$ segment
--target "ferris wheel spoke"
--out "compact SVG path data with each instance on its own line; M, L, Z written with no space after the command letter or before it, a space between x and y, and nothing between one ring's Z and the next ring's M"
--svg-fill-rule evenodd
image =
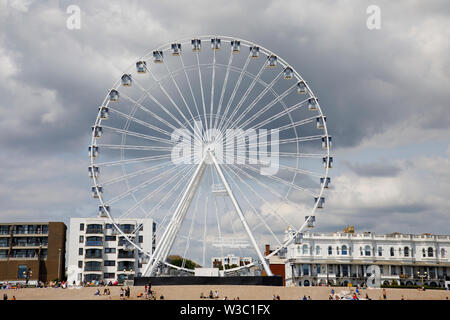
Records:
M112 204L141 189L152 183L153 183L168 175L169 175L177 170L177 167L176 167L169 169L169 170L159 174L144 182L130 189L115 197L111 199L106 202L108 205L112 205Z
M203 239L202 258L202 265L205 266L206 258L206 243L207 229L207 225L208 207L207 209L208 203L208 195L206 195L204 213L205 211L204 218L204 226L203 231L204 231L203 235Z
M191 82L189 77L187 73L183 58L182 54L181 56L180 54L180 58L182 65L185 77L186 77L190 91L192 98L194 102L195 108L196 106L197 113L199 120L201 120L200 113L200 111L195 97L193 91Z
M278 96L269 103L263 107L257 112L255 113L240 125L241 127L245 127L260 115L267 111L268 110L273 106L275 105L287 96L297 85L296 84L286 89L282 94ZM236 123L237 126L240 123Z
M294 111L300 108L305 106L305 103L309 100L307 99L304 100L292 106L288 107L285 108L286 113L282 113L276 114L262 121L261 121L253 126L255 128L259 128L264 125L266 125L282 117L286 114L289 114ZM262 113L259 113L252 121L259 117ZM284 103L281 99L280 103ZM317 115L314 117L317 118Z
M156 82L157 82L161 90L169 100L178 112L183 118L185 120L186 124L188 124L194 132L195 134L196 130L193 127L189 120L187 119L185 115L178 106L169 94L162 84L162 82L158 81L151 70L147 68L147 69L154 80ZM186 128L181 122L176 119L177 122L181 127ZM174 78L173 80L173 76L171 76L173 82L176 84ZM164 109L167 112L163 107L161 104L160 107ZM166 66L167 69L167 65L164 63Z
M290 143L304 142L308 141L321 140L323 137L323 135L314 135L312 136L307 136L295 138L291 138L281 139L269 142L262 142L258 144L259 147L274 144L280 144L278 145Z
M104 144L99 144L96 146L103 148L111 149L128 150L136 150L155 151L172 151L172 148L170 147L147 146L129 145L124 145Z
M197 194L197 198L194 205L193 217L191 223L189 230L189 233L187 238L186 245L184 251L182 264L182 268L186 267L185 266L185 264L187 253L189 249L193 231L194 230L196 215L198 211L198 208L201 192L200 188Z
M188 129L180 122L180 121L177 117L159 102L159 100L155 98L152 94L141 85L136 80L134 81L140 90L142 91L155 103L182 128ZM150 111L149 113L156 118L157 117L160 121L164 120L166 124L167 125L171 127L172 129L176 129L176 127L171 124L158 116L154 113ZM163 89L163 87L161 83L156 79L155 80L159 85L159 87ZM149 73L154 77L152 73L146 68ZM175 107L179 110L177 106Z
M213 59L212 72L211 89L210 108L210 112L209 127L210 129L214 128L212 126L212 118L214 107L214 97L215 81L216 67L215 69L216 63L216 50L213 50Z
M277 152L273 153L272 154L272 155L277 156L295 158L322 158L327 156L327 154L323 154L305 153L300 153L282 152L275 153Z
M143 169L127 174L117 177L104 181L101 182L102 186L105 186L113 184L119 182L123 181L123 180L135 177L149 173L151 173L160 169L165 168L174 164L170 162L165 162L165 163L153 166L152 167Z
M148 113L153 117L168 126L173 129L176 128L174 125L162 118L152 111L141 104L140 102L136 101L127 95L122 93L122 94L126 99L130 101L136 105L142 110ZM138 88L140 89L149 97L153 100L157 102L157 104L159 103L148 91L141 86L137 80L134 81ZM176 121L179 121L170 112L160 104L159 104L169 115L170 117Z
M243 67L240 71L239 77L235 85L232 93L229 99L223 115L221 120L220 121L218 127L220 131L222 128L222 124L226 117L229 111L229 109L234 99L241 82L249 63L251 58L251 54L249 54L245 62Z
M163 63L173 82L177 90L177 91L181 98L192 119L194 119L195 118L191 111L179 86L177 82L171 72L167 64L164 59Z
M246 185L249 190L267 206L272 208L273 210L273 215L282 222L287 225L292 225L292 223L288 221L282 216L278 213L278 209L275 209L271 203L270 203L255 190L249 183L245 182L246 181L235 172L238 170L242 171L247 177L251 179L254 178L238 167L237 166L235 171L235 169L230 167L231 172L245 185ZM279 198L284 199L283 195L279 195ZM260 185L266 185L261 183ZM265 187L268 188L270 187Z
M231 49L228 63L226 67L226 72L225 76L224 83L222 86L221 94L220 97L218 105L217 115L220 116L220 114L223 102L224 95L228 82L229 75L230 71L230 67L232 63L233 59L233 53ZM219 118L220 117L216 117L214 121L214 128L218 128L217 122Z
M192 167L188 167L181 170L165 181L161 184L153 191L140 200L134 205L125 212L121 217L122 218L126 217L127 216L131 213L133 212L145 202L161 192L164 188L174 181L179 177L184 174L184 176L178 182L175 186L174 188L178 187L181 183L181 182L185 180L188 174L192 171ZM165 194L169 196L170 193ZM153 208L155 209L158 207L156 206Z
M174 201L172 201L172 205L170 207L166 212L161 222L157 222L159 226L157 233L155 233L152 238L154 241L157 237L157 234L159 230L163 230L164 226L166 225L165 223L169 215L169 213L173 212L175 209L175 207L180 200L182 196L182 192L178 192L178 194ZM160 209L167 201L170 197L172 190L164 196L161 200L146 216L147 218L153 212ZM172 189L175 190L172 192L175 192L176 188ZM181 186L181 182L179 182L180 184ZM151 256L151 254L148 255Z
M242 196L246 201L253 211L255 215L265 227L274 238L277 241L278 245L281 245L281 242L267 223L263 218L258 212L258 210L254 207L252 203L241 189L229 173L227 175L230 180L236 187L236 188ZM227 169L225 167L223 172L227 173ZM240 178L241 182L243 181Z
M171 159L172 155L171 154L167 154L165 155L158 155L146 157L136 158L126 159L114 161L100 163L96 163L95 166L102 167L106 167L119 165L126 164L137 163L142 162L155 161Z
M298 204L290 200L286 197L282 195L276 191L272 188L263 183L251 175L246 172L242 169L236 166L235 168L244 175L264 188L277 197L285 202L294 206L298 209L303 210Z
M117 128L108 126L102 125L102 128L107 129L109 129L117 133L129 136L132 136L148 140L164 143L172 145L176 144L177 143L171 140L153 136L151 135L143 134L136 132Z
M150 124L149 123L126 114L120 111L113 108L109 107L109 110L114 113L119 115L124 118L130 121L132 121L148 128L166 135L170 137L171 135L169 132L154 125Z
M202 103L203 108L204 122L205 120L204 128L207 128L207 121L206 116L207 116L205 103L205 99L203 87L202 75L200 66L199 61L199 53L197 50L196 54L198 71L199 80L201 93ZM208 138L207 136L206 138Z
M229 123L232 123L227 127L233 128L234 125L239 122L239 119L249 112L252 108L248 107L242 112L236 120L234 118L240 109L242 105L246 100L252 90L262 74L265 71L266 65L264 62L258 73L253 79L250 85L245 93L237 105L234 109L231 115L229 116L224 125L226 128ZM253 107L258 100L263 97L266 91L271 89L281 76L280 72L272 81L269 86L263 89L257 97L252 103Z
M273 86L277 83L280 78L282 73L280 73L268 84L264 82L262 83L264 87L264 88L246 109L239 116L239 117L230 124L229 127L232 128L247 114L252 110L255 106L269 91L273 93L274 95L278 96L274 90L273 91Z
M274 175L266 175L265 177L272 180L276 182L279 182L291 188L293 188L300 191L304 191L309 193L316 197L319 195L313 192L308 189L304 188L293 183L285 180ZM280 165L278 165L280 169L284 169L297 173L303 174L320 178L322 175L312 172L305 170L290 167L279 164ZM241 165L256 173L259 173L257 169L251 166L246 164Z
M240 109L242 105L245 101L257 82L265 69L265 64L263 63L256 76L254 77L253 78L251 83L242 97L225 123L225 126L231 121L233 120L236 114Z

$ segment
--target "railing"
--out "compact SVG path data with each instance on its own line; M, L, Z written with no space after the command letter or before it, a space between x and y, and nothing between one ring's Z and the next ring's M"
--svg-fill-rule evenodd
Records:
M86 234L101 234L103 233L103 229L101 228L87 228L86 230Z
M86 241L86 244L84 245L89 246L103 246L103 242L101 241L96 241L90 240L92 241Z

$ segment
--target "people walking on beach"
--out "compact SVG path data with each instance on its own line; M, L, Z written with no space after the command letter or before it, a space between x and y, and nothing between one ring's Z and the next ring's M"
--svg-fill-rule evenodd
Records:
M122 300L124 297L124 290L122 287L120 290L120 299Z
M387 298L386 290L384 287L383 292L383 299L386 300Z
M8 300L8 297L6 293L3 295L3 300Z

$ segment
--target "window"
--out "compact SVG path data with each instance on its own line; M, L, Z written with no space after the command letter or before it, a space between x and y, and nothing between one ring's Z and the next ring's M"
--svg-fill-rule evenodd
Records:
M394 256L395 254L394 249L392 246L390 249L390 256Z
M116 236L105 236L105 241L116 241Z
M383 251L382 247L378 247L378 256L382 256Z
M405 257L409 257L409 247L404 247L404 255Z
M330 245L328 248L328 255L332 255L332 248Z
M115 273L104 273L104 279L114 279L115 277Z
M446 252L444 248L441 248L441 258L445 258L446 256Z
M342 265L342 276L346 277L347 276L349 275L349 271L347 270L349 270L348 265L344 265L346 264Z
M316 255L320 255L320 246L316 246Z
M426 251L424 247L422 250L423 257L426 257Z
M433 257L433 251L434 251L432 247L429 247L428 250L428 257Z
M27 276L27 265L19 265L18 268L18 278L21 279L25 279Z
M79 243L83 243L84 241L84 237L85 236L81 235L79 237Z
M116 253L116 249L114 248L105 248L105 253Z
M138 239L138 243L143 243L143 236L139 236Z
M370 256L371 254L371 250L369 245L368 245L366 246L365 247L365 256Z
M113 225L108 223L106 224L105 225L105 229L112 229L112 227Z
M307 264L303 264L303 275L309 275L309 265Z
M79 255L83 255L83 248L79 248Z
M342 255L347 255L348 254L348 250L346 245L343 245L341 251Z
M80 223L80 231L84 231L84 223Z
M307 255L308 253L308 247L305 243L302 247L302 253L303 255Z
M105 260L104 262L104 266L115 266L115 261L113 260Z
M82 268L83 266L83 261L78 261L78 268Z
M338 245L336 248L336 255L339 255L340 253Z

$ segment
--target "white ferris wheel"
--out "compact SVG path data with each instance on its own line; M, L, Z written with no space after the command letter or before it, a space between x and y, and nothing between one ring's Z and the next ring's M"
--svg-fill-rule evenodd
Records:
M253 257L252 262L227 269L224 273L235 273L256 265L262 266L268 275L272 275L267 260L285 249L291 242L301 240L303 229L314 226L316 209L322 208L325 200L323 193L330 183L328 172L332 165L330 154L331 138L328 134L326 120L318 101L305 80L283 59L268 49L249 41L223 36L202 36L173 42L150 51L126 70L108 93L100 107L92 132L89 173L93 181L92 196L100 200L99 211L107 216L130 245L148 257L143 276L156 275L164 265L186 272L194 272L185 265L186 258L196 261L204 267L210 266L212 258L235 254L244 257ZM143 250L131 233L124 233L118 226L118 218L151 218L156 224L155 248L152 253ZM184 258L181 266L169 263L168 256L175 254ZM263 251L264 244L272 244L276 249L269 253Z

